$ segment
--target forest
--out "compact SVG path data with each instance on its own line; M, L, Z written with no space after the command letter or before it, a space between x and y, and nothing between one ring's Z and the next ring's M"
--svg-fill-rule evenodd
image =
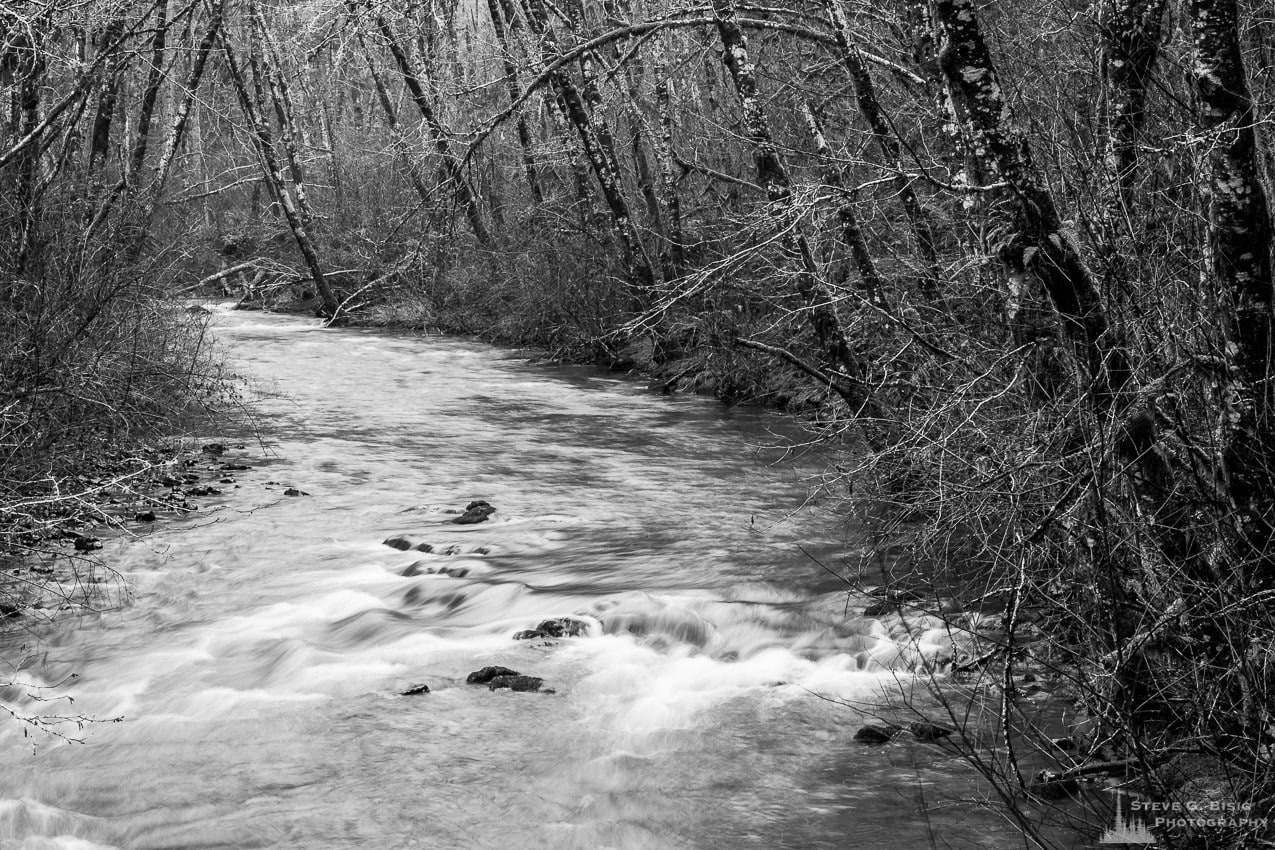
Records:
M1001 744L969 746L1028 831L1027 798L1117 773L1156 800L1223 800L1253 814L1233 827L1168 826L1156 837L1170 847L1275 847L1264 819L1275 806L1275 416L1271 192L1275 190L1275 7L1263 0L793 0L771 4L663 0L5 0L0 7L0 455L0 541L11 555L41 548L78 501L77 477L108 453L147 442L226 402L226 381L189 298L226 294L256 306L307 312L329 323L470 335L647 376L663 388L788 409L843 458L824 478L840 510L906 546L897 598L950 596L958 586L999 623L997 643L962 673L995 684ZM1090 729L1068 768L1034 779L1015 754L1032 740L1030 719L1015 706L1024 670L1063 683L1082 705Z

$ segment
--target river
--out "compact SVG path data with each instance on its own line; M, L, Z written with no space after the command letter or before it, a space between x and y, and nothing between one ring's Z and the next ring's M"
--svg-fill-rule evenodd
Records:
M910 650L897 627L861 615L863 602L801 550L832 566L862 543L836 516L805 503L823 461L773 450L782 417L693 398L660 396L628 378L528 362L525 355L467 340L324 328L309 319L216 310L213 329L261 417L264 439L225 456L250 464L228 496L205 500L197 517L161 522L109 541L101 554L128 582L128 601L55 621L40 636L10 635L0 650L24 667L0 696L18 713L85 715L68 740L34 735L16 721L0 723L0 846L30 848L906 848L1022 846L1022 837L988 806L971 770L944 748L906 738L878 748L852 742L853 735L910 675ZM541 677L549 694L467 685L467 673L490 664ZM513 633L562 614L579 616L590 633L554 641L512 639ZM497 509L487 522L458 526L453 512L480 498ZM398 551L381 542L398 534L435 551ZM75 699L35 703L31 692ZM430 693L399 695L420 682Z

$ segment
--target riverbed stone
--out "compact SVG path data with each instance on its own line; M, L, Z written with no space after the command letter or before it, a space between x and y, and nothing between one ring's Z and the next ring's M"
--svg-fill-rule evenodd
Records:
M418 544L414 548L418 551L425 553L434 553L434 547L428 543L423 542Z
M492 678L488 686L491 691L508 688L516 692L528 692L539 691L543 683L543 679L539 677L520 675L505 675Z
M154 510L146 510L137 513L135 516L135 520L139 522L154 522L158 519Z
M560 617L542 621L535 629L525 630L519 632L514 635L514 640L522 640L548 638L576 637L587 634L589 626L586 622L572 617Z
M486 521L490 515L497 510L487 502L483 500L475 500L468 504L465 511L462 515L451 520L455 524L474 524Z
M470 673L467 677L466 682L470 684L487 684L499 677L520 677L522 674L515 670L501 666L489 666Z
M952 730L924 721L914 721L907 728L918 741L931 742L939 740L952 734Z
M400 572L400 576L405 577L414 577L426 574L428 568L425 561L416 561Z
M405 690L400 693L401 696L411 696L430 693L430 689L428 685L421 683L410 685L406 690Z
M897 728L878 725L865 725L857 731L853 738L855 742L866 744L876 745L888 743L897 731Z
M394 536L383 541L383 545L399 550L405 551L412 548L412 542L407 538L399 536Z

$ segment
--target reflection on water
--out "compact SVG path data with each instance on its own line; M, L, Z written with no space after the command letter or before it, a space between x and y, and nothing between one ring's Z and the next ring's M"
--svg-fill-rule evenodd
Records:
M974 795L966 770L936 749L909 742L871 750L849 742L865 716L843 704L875 705L919 651L862 610L796 547L827 558L845 542L835 522L800 507L818 462L782 460L778 450L757 450L780 420L695 399L655 397L630 382L579 370L534 366L483 344L366 332L325 330L297 318L222 312L215 327L229 354L254 381L273 445L248 448L236 495L198 521L166 524L109 544L105 554L136 588L132 607L79 623L61 623L20 679L32 687L78 677L58 691L75 699L74 711L119 722L89 723L76 743L30 739L12 722L0 728L0 847L403 847L740 848L994 846L1009 835L996 815L948 803L922 819L921 803ZM516 693L464 684L467 672L494 663L542 678L552 693ZM587 636L557 641L511 639L546 618L571 614L589 624ZM488 522L462 526L450 522L474 498L498 507ZM23 713L65 712L67 705L42 706L11 687L3 696ZM392 535L426 546L402 551L381 544ZM300 487L309 497L285 498L271 481ZM403 698L398 692L420 681L431 693ZM941 651L939 635L919 650Z

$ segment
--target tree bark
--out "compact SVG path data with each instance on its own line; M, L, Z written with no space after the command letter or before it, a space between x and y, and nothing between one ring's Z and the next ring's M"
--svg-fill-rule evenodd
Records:
M485 247L491 246L493 239L483 219L476 193L464 171L460 161L451 151L448 137L425 90L421 80L389 21L378 14L374 22L384 38L404 83L424 122L443 165L444 172L453 186L456 197L478 242Z
M522 94L517 71L503 15L499 5L499 0L487 0L489 15L501 54L505 83L511 103L517 103ZM516 121L516 129L522 156L523 168L534 205L540 206L544 201L530 129L525 114L520 111Z
M803 102L801 111L816 150L823 164L824 183L838 193L839 197L836 213L841 241L849 252L858 271L863 288L869 301L884 309L887 305L884 294L884 285L867 245L866 240L854 209L855 200L846 189L840 174L832 163L831 151L818 117L808 102Z
M1008 112L995 66L980 28L973 0L934 0L933 19L940 38L939 64L949 92L952 119L960 126L985 168L1006 184L1005 199L1012 213L1005 236L997 247L1000 258L1014 277L1033 276L1041 283L1056 312L1064 334L1092 384L1090 390L1100 406L1109 406L1131 377L1127 354L1111 328L1093 277L1070 234L1065 231L1052 195L1036 170L1027 140L1006 120Z
M921 283L921 290L930 296L938 292L939 282L938 260L933 226L914 189L911 179L905 176L900 146L884 116L870 73L858 47L852 40L849 24L838 0L822 0L834 33L842 62L851 80L859 113L867 125L881 154L884 167L895 174L895 191L913 233L924 268Z
M613 226L623 245L633 277L643 289L650 289L656 284L656 271L638 234L627 201L624 196L621 175L613 153L594 124L581 94L564 68L559 64L549 75L550 83L557 94L567 120L575 130L610 213ZM561 51L552 30L549 26L543 0L528 0L528 18L532 32L540 38L546 67L551 67Z
M264 104L260 98L254 99L224 31L218 34L223 46L228 74L235 89L243 112L251 127L265 178L278 200L303 260L319 292L325 316L334 317L341 306L324 274L315 246L287 190L285 178L276 152L272 133L263 112ZM255 6L256 0L249 0L250 6Z
M805 304L809 322L819 345L824 368L833 379L832 387L856 413L868 412L872 405L864 383L866 371L846 337L829 290L820 278L808 241L799 225L788 174L774 141L760 101L755 71L749 56L747 40L740 26L733 0L713 0L712 4L718 33L723 47L722 60L730 74L742 107L744 131L752 146L759 183L765 188L770 205L770 212L781 232L781 243L786 254L799 264L794 277L795 288Z
M1200 122L1209 134L1209 220L1208 271L1230 302L1229 336L1232 342L1232 373L1224 401L1232 428L1223 454L1226 490L1237 511L1236 524L1242 539L1229 566L1264 587L1275 585L1275 517L1275 432L1272 379L1272 228L1268 198L1259 177L1260 167L1254 127L1255 117L1240 49L1236 0L1192 0L1190 4L1194 49L1192 74L1198 98Z

